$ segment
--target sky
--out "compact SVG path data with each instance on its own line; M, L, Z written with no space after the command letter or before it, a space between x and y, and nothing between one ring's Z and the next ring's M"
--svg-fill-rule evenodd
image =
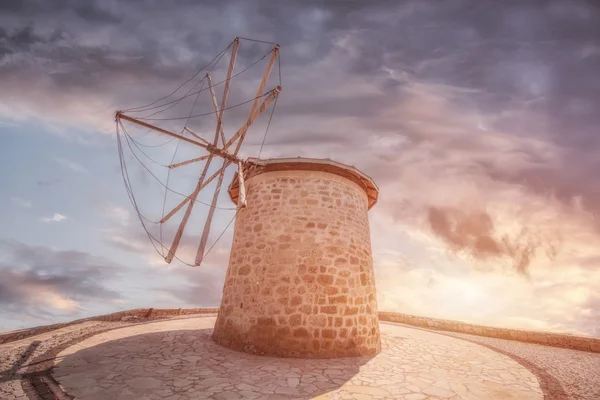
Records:
M380 189L379 201L369 213L379 309L494 326L600 336L600 95L600 5L584 0L527 1L299 1L149 1L0 0L0 275L0 330L16 329L140 307L218 307L231 243L233 206L223 189L209 240L214 245L202 266L194 269L179 262L165 264L151 246L127 194L121 174L114 121L114 111L148 104L171 93L239 36L280 44L281 91L262 151L261 147L271 108L249 129L242 156L330 158L356 167L374 179ZM164 196L165 164L198 156L197 150L152 132L127 125L128 133L140 146L123 150L140 211L152 222L161 218L163 203L168 211L194 188L202 165L183 166L169 175L171 192ZM254 97L272 45L241 40L235 71L249 70L232 80L229 104L236 105ZM181 130L185 124L207 138L214 134L215 120L206 90L194 106L190 97L154 118L208 114L187 120L153 121L164 127ZM197 203L178 254L184 261L193 259L208 207ZM243 123L249 110L241 106L224 112L224 131L229 138ZM216 83L225 76L229 53L210 71ZM180 217L173 217L163 228L164 243L172 239ZM269 90L280 84L277 66L267 84ZM147 223L152 234L160 235L159 225ZM207 202L213 195L203 192L198 199ZM130 151L138 155L148 169L140 165ZM215 87L220 102L223 85Z

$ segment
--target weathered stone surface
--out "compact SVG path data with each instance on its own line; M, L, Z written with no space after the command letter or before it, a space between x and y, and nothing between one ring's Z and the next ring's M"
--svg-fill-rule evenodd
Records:
M289 357L326 358L377 354L381 349L368 217L368 199L365 190L352 180L329 172L289 170L267 172L252 176L246 181L248 206L238 211L229 266L224 286L221 306L213 337L217 343L230 348L255 354ZM337 205L332 201L334 197L339 200Z
M585 351L600 353L600 338L596 337L585 337L549 332L535 332L475 325L462 322L425 317L392 312L379 312L379 320L384 321L402 323L410 325L432 328L452 332L456 332L474 335L532 343Z
M349 357L334 359L287 359L257 356L228 349L214 343L211 339L211 328L215 322L215 318L198 318L167 321L119 329L97 335L65 350L58 355L54 375L69 395L82 400L101 398L160 399L171 398L179 400L204 399L285 399L289 398L376 399L406 398L415 400L433 398L493 400L500 399L542 400L543 395L536 378L532 373L508 357L473 343L422 330L400 326L381 324L382 351L374 357ZM191 369L185 362L167 366L159 372L154 366L171 357L180 360L189 357L201 357L202 361ZM185 353L177 352L184 344L186 348ZM85 386L80 381L89 382Z
M417 400L431 398L422 391L430 387L450 389L457 395L451 399L520 399L539 398L537 390L525 389L521 385L542 388L546 400L564 399L595 400L600 399L598 379L600 368L600 354L468 334L437 331L434 336L424 330L401 326L390 331L388 322L381 325L383 351L364 365L352 358L325 360L286 360L284 365L271 358L251 356L215 346L206 351L207 333L199 341L194 330L212 327L215 318L178 317L173 318L190 320L177 322L172 319L160 323L93 321L74 324L29 338L0 345L0 371L4 371L0 383L0 400L23 400L36 397L27 385L27 373L49 369L62 346L100 332L125 326L136 327L93 336L80 345L73 345L58 355L57 362L68 358L69 362L52 371L55 379L69 390L70 383L81 387L77 390L82 400L114 398L135 400L141 397L125 384L115 385L116 381L141 377L188 379L195 384L177 389L149 389L152 393L148 398L178 400L214 398L213 394L234 389L225 387L230 384L237 389L240 396L251 399L288 398L273 391L279 386L290 386L289 378L299 378L298 390L320 399L370 398L365 394L351 395L343 390L346 377L352 375L365 385L385 386L392 385L393 395L382 398L403 398ZM135 344L143 340L144 335L170 331L150 344L147 358L137 356ZM497 362L498 352L512 357L527 368L515 367L514 363L501 367ZM444 336L453 336L486 346L493 350L465 346L463 341L442 342ZM108 340L115 340L114 347L105 350L99 347ZM327 382L342 386L327 393L317 395L329 387ZM215 368L206 368L214 359L205 356L215 350ZM177 363L160 367L160 361L176 359ZM242 381L235 371L240 369L249 371ZM190 357L201 357L194 366L185 359ZM95 346L99 351L88 353L84 350ZM257 363L249 365L242 359L254 359ZM27 356L34 342L40 344ZM267 378L273 372L279 372L271 381ZM211 385L206 389L200 384L205 381ZM350 380L348 384L357 385L358 380ZM185 314L176 309L175 315Z

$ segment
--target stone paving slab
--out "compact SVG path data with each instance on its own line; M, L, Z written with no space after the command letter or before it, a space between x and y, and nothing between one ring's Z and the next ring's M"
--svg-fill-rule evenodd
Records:
M502 351L517 357L529 363L538 376L551 380L550 385L559 385L566 395L556 394L551 389L544 399L550 400L567 398L581 400L600 400L600 354L568 349L487 337L451 332L442 332L446 335L467 340L487 346L497 351Z
M103 323L96 321L89 321L83 323L71 325L51 331L45 332L41 334L10 342L4 344L0 344L0 349L7 351L27 345L35 341L46 341L55 337L57 337L73 332L92 327L97 326Z
M543 399L543 394L535 375L509 357L476 344L427 331L397 325L381 324L383 351L374 358L351 358L320 360L284 359L249 355L220 347L210 339L215 318L192 318L152 323L113 330L96 335L58 353L53 375L66 392L78 399L87 400L167 399L171 400L204 399L380 399L400 398L412 400L439 399L508 399L523 400Z
M125 322L119 321L88 321L71 325L8 343L0 344L0 400L23 400L28 398L39 399L31 394L27 394L25 388L30 392L35 392L30 382L41 374L49 375L49 369L53 364L54 356L64 348L68 347L71 342L79 341L87 337L103 331L138 324L142 325L148 323L147 319L140 321L129 321ZM198 315L173 316L172 319L198 318ZM50 399L55 400L54 396L47 395Z

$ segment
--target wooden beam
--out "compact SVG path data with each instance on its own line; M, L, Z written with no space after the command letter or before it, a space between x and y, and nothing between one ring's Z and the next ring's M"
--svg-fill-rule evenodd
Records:
M188 132L195 137L203 142L203 143L208 144L209 142L205 139L200 136L191 130L187 127L184 127L184 130Z
M269 95L265 99L261 105L250 114L247 120L244 124L236 133L225 145L222 150L227 150L239 137L244 135L255 120L261 113L265 111L266 107L273 102L276 97L280 94L281 88L279 85L277 88L273 89ZM237 145L238 152L241 145ZM233 154L237 157L237 151Z
M153 125L144 122L126 115L117 112L117 119L123 119L144 127L152 129L165 134L196 145L205 149L211 153L211 155L217 155L223 158L228 159L233 162L237 162L239 159L213 144L209 143L200 143L181 135ZM185 127L185 130L193 134L202 140L204 140L199 136L189 129ZM216 138L218 142L218 135Z
M152 129L159 132L179 139L206 149L206 145L195 141L179 134L175 133L159 127L155 126L131 117L121 113L122 112L116 112L116 120L123 119L141 126Z
M238 208L245 208L247 204L246 199L246 193L244 177L243 169L243 165L242 163L238 163L238 188L239 186L238 193L239 191L238 200Z
M228 159L233 162L237 162L239 159L235 156L231 155L231 154L224 150L211 143L207 142L203 147L207 150L213 155L217 155L223 158ZM198 137L200 136L196 135L193 131L186 127L185 130ZM216 140L218 141L218 136L216 136ZM209 160L211 159L209 156Z
M217 183L209 211L207 217L203 231L200 243L197 252L194 265L199 266L204 257L204 254L211 226L213 217L216 209L216 205L222 184L225 169L228 164L228 160L224 160L223 165L218 176L218 180Z
M235 65L239 43L239 38L235 38L225 84L220 108L216 108L217 115L217 123L213 145L216 147L218 143L218 138L222 131L223 114L226 106L232 77L233 70ZM200 244L197 252L195 264L196 266L200 265L210 229L210 224L215 211L216 202L222 181L225 168L230 164L229 160L224 160L223 166L218 173L219 179L204 228ZM206 165L210 164L211 158L209 158ZM216 107L216 95L213 100ZM198 187L201 186L200 181ZM223 136L222 140L225 141ZM222 150L226 153L225 149Z
M188 201L189 201L188 206L183 217L182 221L179 226L168 254L165 258L166 263L170 263L174 257L184 230L191 213L194 204L197 196L199 192L194 192Z
M189 199L188 207L175 236L173 243L165 260L170 263L178 247L182 235L192 210L197 196L201 189L208 170L213 157L213 150L221 150L216 147L218 143L219 133L221 128L222 116L225 107L229 89L229 87L237 55L239 43L239 39L237 37L234 41L229 67L227 74L227 78L224 91L224 97L223 97L217 123L217 127L211 149L207 147L211 152L205 164L203 171L195 189ZM227 160L225 160L225 165L227 165ZM224 150L223 153L227 154ZM220 154L223 158L223 154Z
M217 122L219 117L218 115L219 109L211 78L209 73L207 73L206 76L213 104L213 106L215 110L215 115L217 118ZM226 140L224 135L224 131L221 124L220 132L223 146L224 144L225 146Z
M230 85L232 77L232 73L235 65L238 49L239 43L239 38L236 37L234 41L230 62L225 83L223 95L220 108L217 114L217 121L216 134L218 135L222 129L223 113L224 113L228 98ZM218 143L213 143L216 145ZM216 96L215 99L216 102Z
M277 58L279 51L279 45L277 45L273 48L271 57L267 66L260 85L257 91L250 113L251 114L254 112L258 104L261 95L263 94L264 88L270 76L274 63Z
M186 165L196 162L202 161L208 158L211 155L207 155L200 157L189 160L174 164L169 165L169 166L167 167L171 169L180 167Z
M181 202L172 210L160 220L160 223L164 223L168 220L184 206L190 199L190 197L187 197Z
M162 219L160 220L161 224L165 222L184 206L190 199L193 195L190 195L183 200L170 212ZM232 162L230 160L226 160L227 162L227 167L217 170L214 174L204 181L200 187L199 191L200 191L210 184L220 173L222 169L226 169Z

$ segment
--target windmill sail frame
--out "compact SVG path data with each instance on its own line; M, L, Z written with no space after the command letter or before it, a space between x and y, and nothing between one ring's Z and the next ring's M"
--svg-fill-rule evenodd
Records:
M225 172L230 165L235 164L238 168L237 174L240 185L240 194L237 206L238 210L246 206L244 179L244 168L253 162L240 159L238 155L249 128L254 122L278 97L282 89L281 84L263 94L274 65L279 56L279 45L275 44L258 88L249 113L247 119L231 138L227 139L223 127L224 112L227 108L227 102L232 78L237 58L240 38L236 37L233 42L230 59L221 102L219 106L210 74L206 73L205 78L207 82L216 118L216 125L215 134L211 142L185 126L180 134L165 129L126 114L125 111L116 111L115 118L118 125L123 120L194 145L203 148L208 154L173 164L168 165L169 170L198 162L205 161L204 167L194 190L160 220L159 224L164 224L186 205L186 209L168 252L164 258L167 263L171 263L177 251L199 193L207 187L213 180L217 180L216 185L204 225L200 242L196 254L193 266L199 266L203 261L217 202L221 189ZM222 165L217 171L207 178L208 171L212 161L216 156L222 160ZM193 138L183 136L184 131L188 132ZM235 145L234 150L229 149Z

